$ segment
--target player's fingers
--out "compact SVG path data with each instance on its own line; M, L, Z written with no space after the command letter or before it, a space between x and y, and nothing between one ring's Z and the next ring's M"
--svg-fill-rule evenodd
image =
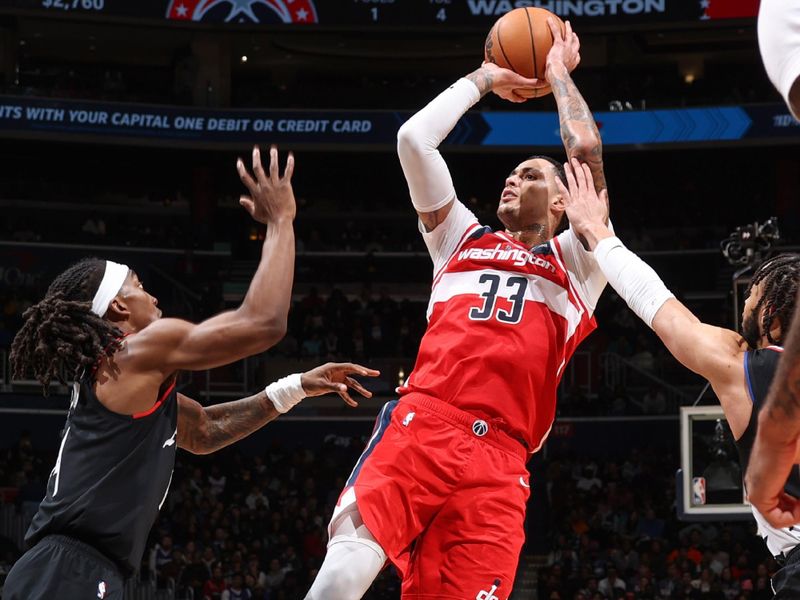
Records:
M564 165L568 188L570 193L570 195L578 193L578 186L573 172L572 165L567 161Z
M581 164L576 157L570 160L572 167L578 188L579 189L583 189L586 187L586 183L584 175Z
M604 204L608 205L608 194L607 189L604 188L599 194L599 198Z
M587 163L582 163L581 167L582 167L583 174L587 187L593 182L593 178L589 167Z
M777 508L765 514L765 518L776 528L787 528L793 526L798 522L792 512L783 511Z
M270 156L269 173L269 177L273 182L277 182L279 179L279 164L278 151L276 145L271 145L269 154Z
M283 177L284 180L289 181L291 180L294 171L295 161L294 157L293 152L289 152L285 169Z
M368 376L372 377L380 375L380 371L372 369L356 363L331 363L330 367L344 371L347 375L356 374L363 376Z
M514 85L515 90L519 88L524 89L535 89L543 86L544 84L540 82L539 78L528 78L521 76L517 76L516 81Z
M256 183L247 171L241 158L239 158L236 165L237 167L237 171L243 184L253 193L255 193L257 189L257 185Z
M261 159L260 153L260 149L257 145L253 147L252 156L252 163L253 171L255 175L259 182L265 181L265 175Z
M239 200L240 205L245 208L250 215L254 215L255 206L253 200L246 196L241 196Z
M347 404L352 407L357 407L359 403L352 399L345 387L345 391L339 391L338 394L342 399Z
M367 398L372 398L372 393L361 385L358 381L353 379L349 377L345 377L345 382L348 386L356 391L361 395Z
M563 39L561 30L556 21L553 17L548 17L547 22L552 34L554 41L558 41Z
M565 23L564 39L567 40L572 40L572 36L574 35L572 28L571 23L568 19ZM549 18L552 19L552 17Z

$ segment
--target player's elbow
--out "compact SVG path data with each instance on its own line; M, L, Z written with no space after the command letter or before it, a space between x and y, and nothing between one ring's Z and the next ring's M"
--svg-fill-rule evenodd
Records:
M423 151L424 147L424 142L419 133L413 125L411 121L408 121L399 128L397 136L397 152L401 160L419 153Z
M264 336L268 348L273 346L282 340L285 336L288 330L287 316L273 318L265 327Z
M256 312L249 310L243 305L237 312L236 329L240 332L239 339L236 343L238 347L246 349L248 355L257 354L265 351L279 342L286 335L288 327L287 321L288 316L284 310L276 310L267 312L261 311Z
M265 351L274 346L284 338L287 332L287 320L285 316L283 318L277 317L266 320L253 327L250 337L249 354L258 354Z
M593 136L578 137L568 150L568 155L570 159L574 158L583 163L591 164L602 163L602 143L600 139Z

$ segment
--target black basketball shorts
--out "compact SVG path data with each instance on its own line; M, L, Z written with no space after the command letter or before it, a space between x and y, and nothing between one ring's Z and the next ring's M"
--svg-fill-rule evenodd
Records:
M2 600L51 600L55 599L84 600L123 600L124 581L117 567L94 548L70 537L51 535L44 538L22 556L13 566L6 579L2 595Z

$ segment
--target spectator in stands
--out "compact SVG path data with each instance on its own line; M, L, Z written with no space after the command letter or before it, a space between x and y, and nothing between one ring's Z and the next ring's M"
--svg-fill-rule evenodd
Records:
M221 595L221 600L252 600L252 590L244 585L244 578L242 573L238 572L233 575L230 587L223 591Z

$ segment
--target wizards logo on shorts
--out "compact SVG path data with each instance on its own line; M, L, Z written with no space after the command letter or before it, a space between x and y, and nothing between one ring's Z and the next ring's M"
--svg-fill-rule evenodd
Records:
M166 17L173 20L225 23L296 24L309 24L319 22L313 0L170 0L167 8Z

